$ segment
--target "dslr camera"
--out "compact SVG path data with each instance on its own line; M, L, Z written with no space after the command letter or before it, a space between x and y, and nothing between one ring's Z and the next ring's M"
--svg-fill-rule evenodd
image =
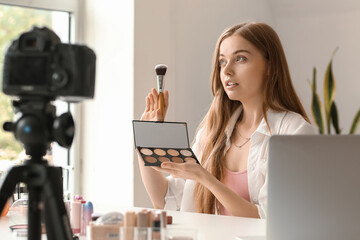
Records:
M3 71L3 92L8 95L17 96L21 99L35 99L53 100L57 98L69 102L78 102L85 99L93 98L94 94L95 78L95 67L96 57L94 52L89 48L83 45L67 44L63 44L58 36L52 31L46 27L42 28L34 27L33 29L20 35L18 39L14 40L8 49L5 55Z
M57 99L69 102L77 102L94 97L96 55L91 49L83 45L63 44L58 36L52 31L46 27L40 28L34 27L29 31L25 32L12 42L6 52L4 60L2 89L5 94L17 97L12 103L16 114L14 122L4 122L3 129L13 133L16 139L23 144L27 155L38 156L45 155L46 150L50 148L50 143L55 141L61 146L69 149L72 143L75 131L74 121L70 112L64 113L58 117L56 113L56 106L51 102Z

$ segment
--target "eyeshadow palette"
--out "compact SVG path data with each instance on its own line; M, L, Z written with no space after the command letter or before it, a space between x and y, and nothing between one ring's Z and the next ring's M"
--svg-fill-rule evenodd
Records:
M157 148L141 147L137 147L138 150L141 155L143 160L144 160L145 166L160 166L162 162L169 162L182 163L186 162L199 163L195 155L191 149L191 148L180 149L170 148Z
M146 166L160 166L162 162L170 162L183 163L188 162L199 163L194 153L190 147L188 138L187 125L185 122L161 122L143 121L133 120L133 125L135 146L142 158Z

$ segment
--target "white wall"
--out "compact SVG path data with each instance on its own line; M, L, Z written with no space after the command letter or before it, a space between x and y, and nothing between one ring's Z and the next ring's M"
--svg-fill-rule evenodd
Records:
M95 211L104 212L114 210L118 206L130 206L133 202L133 147L131 123L133 116L133 79L134 67L133 63L134 27L134 14L133 1L89 0L85 2L84 30L84 42L97 53L97 66L95 99L84 103L81 129L82 136L81 147L82 157L81 161L82 169L81 179L82 193L87 199L94 202Z
M360 106L360 95L358 92L360 85L358 70L360 66L359 56L360 52L360 1L348 0L343 1L325 0L312 1L312 0L295 1L277 0L270 0L275 23L275 27L283 43L295 87L310 117L312 118L310 111L311 107L311 90L307 80L312 80L312 70L315 65L317 69L317 87L322 103L323 101L323 86L325 71L335 48L339 47L333 61L333 71L336 83L336 92L335 101L338 107L340 124L344 134L348 133L353 119Z

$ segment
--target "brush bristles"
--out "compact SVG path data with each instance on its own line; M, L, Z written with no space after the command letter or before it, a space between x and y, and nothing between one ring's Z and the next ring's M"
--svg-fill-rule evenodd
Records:
M165 75L167 70L167 66L164 64L159 64L155 66L155 70L157 75L163 75L161 76Z

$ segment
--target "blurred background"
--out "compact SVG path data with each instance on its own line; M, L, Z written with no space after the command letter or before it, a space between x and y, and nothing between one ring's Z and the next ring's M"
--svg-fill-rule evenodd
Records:
M245 21L255 21L266 22L277 31L284 47L294 85L307 112L311 118L311 90L308 80L312 80L313 67L317 67L318 92L322 101L323 81L326 69L335 48L339 48L333 60L333 71L336 82L336 101L339 113L340 126L346 135L350 127L351 122L360 106L360 83L357 71L360 67L358 56L360 52L360 2L355 0L334 1L324 0L311 1L281 0L180 0L126 0L122 1L102 0L55 0L50 2L38 0L0 0L0 60L2 64L4 51L14 37L34 24L50 26L64 41L83 43L94 49L97 55L97 74L95 99L71 106L59 102L59 110L70 108L74 113L77 127L75 143L70 151L65 151L54 146L50 154L54 164L64 166L66 179L64 186L69 198L75 194L81 194L93 202L98 211L110 211L119 206L132 206L151 207L150 201L142 184L135 154L132 130L132 119L139 119L145 106L145 98L150 89L157 86L154 66L160 62L168 65L165 87L170 93L170 106L166 121L184 121L188 123L189 137L191 142L197 126L208 109L212 99L209 82L213 51L218 37L227 27ZM24 158L19 156L22 150L12 137L0 130L0 166L11 164ZM0 93L0 124L13 117L10 99ZM64 13L64 17L57 17Z

